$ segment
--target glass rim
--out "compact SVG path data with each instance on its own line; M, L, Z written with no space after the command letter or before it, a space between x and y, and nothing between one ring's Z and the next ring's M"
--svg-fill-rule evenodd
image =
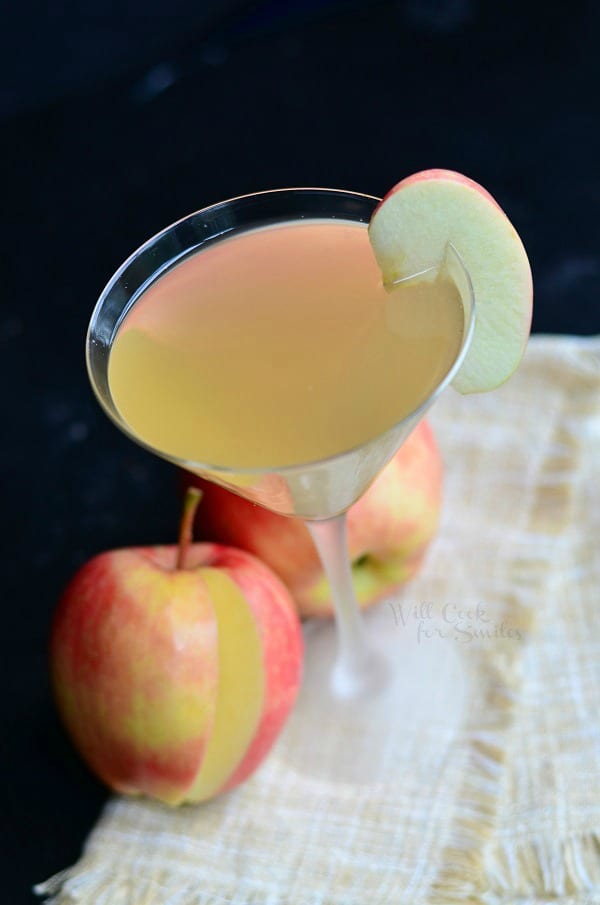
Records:
M225 466L188 459L162 451L137 435L129 427L109 393L111 405L105 399L98 385L91 360L91 351L94 343L93 329L113 288L131 264L156 243L171 233L179 226L196 218L245 200L278 195L310 193L320 193L334 197L354 198L379 204L382 198L351 190L309 186L299 186L264 190L237 195L206 206L190 213L171 223L151 236L129 255L112 275L102 290L93 309L86 334L85 347L86 370L94 393L102 409L109 418L125 435L139 446L179 467L192 472L220 475L227 481L227 476L257 476L271 474L288 475L328 465L352 455L409 421L414 420L415 426L431 405L451 383L465 360L473 335L475 323L475 298L470 274L456 248L448 241L446 247L451 249L466 276L471 302L470 316L467 324L467 314L465 309L465 330L459 352L452 365L434 390L417 406L376 436L364 442L324 457L293 464L247 467ZM395 282L403 282L414 279L440 269L443 263L443 259L424 269L406 276ZM148 285L159 279L161 274L178 262L178 256L159 267L148 281ZM135 291L120 316L119 322L147 287L143 282ZM233 227L209 236L212 241L242 232L241 228ZM202 246L202 241L181 253L181 259ZM292 222L302 217L295 215L279 222ZM118 330L117 325L110 342L110 347ZM322 219L337 219L334 215ZM357 223L369 221L349 220ZM348 218L340 217L340 222ZM249 225L247 229L257 228Z
M102 290L92 312L90 326L97 311L110 290L130 264L143 252L182 224L204 214L217 211L238 202L249 199L280 195L309 192L322 193L327 195L352 197L380 203L382 198L368 194L350 190L310 186L298 186L300 187L277 188L245 193L212 203L196 210L172 222L148 238L127 257L112 275ZM223 232L216 234L213 238L227 234ZM85 340L89 335L89 329Z

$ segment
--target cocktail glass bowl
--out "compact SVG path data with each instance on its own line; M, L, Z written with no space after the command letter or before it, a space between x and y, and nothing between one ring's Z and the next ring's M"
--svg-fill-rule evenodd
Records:
M112 398L107 371L112 345L125 316L151 283L192 254L241 231L303 219L333 219L367 224L380 199L350 191L316 188L294 188L243 195L211 206L183 218L148 240L118 269L101 294L90 321L86 347L87 365L92 386L104 410L122 431L144 447L183 468L199 474L281 515L305 519L318 549L331 586L336 612L336 627L320 625L307 628L307 675L299 707L312 712L316 721L332 720L344 707L371 714L370 723L388 733L394 731L390 715L398 673L397 656L386 647L386 633L376 615L363 619L354 597L345 536L345 512L360 497L456 374L467 351L474 327L475 305L470 278L456 250L449 243L442 260L432 260L429 269L404 279L433 279L442 269L459 290L464 312L463 338L456 358L426 400L389 429L359 446L321 460L280 468L223 468L219 463L182 460L165 449L152 448L131 431ZM363 729L368 733L369 719Z

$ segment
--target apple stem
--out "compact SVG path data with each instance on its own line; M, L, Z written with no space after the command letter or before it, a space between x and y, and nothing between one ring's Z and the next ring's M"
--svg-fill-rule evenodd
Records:
M177 558L175 568L177 570L183 570L185 567L186 556L193 537L193 528L196 511L203 494L199 488L192 486L187 487L184 499L182 515L179 533Z

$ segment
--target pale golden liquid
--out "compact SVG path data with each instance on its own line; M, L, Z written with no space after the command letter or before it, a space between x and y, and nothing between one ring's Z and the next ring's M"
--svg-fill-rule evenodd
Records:
M386 292L369 243L366 226L345 221L310 220L250 231L224 240L188 258L150 286L127 315L116 336L109 363L109 385L116 406L133 433L163 453L196 462L232 468L273 468L311 462L352 448L376 437L418 407L440 383L459 353L464 327L464 312L457 289L449 280L410 281Z

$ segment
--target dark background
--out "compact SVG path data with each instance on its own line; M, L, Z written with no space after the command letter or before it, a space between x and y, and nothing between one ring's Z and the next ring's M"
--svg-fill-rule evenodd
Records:
M485 185L510 215L530 252L536 287L535 331L592 333L600 331L600 147L598 117L600 10L597 3L573 0L568 4L466 0L403 0L367 3L297 0L248 3L232 0L54 4L21 4L4 18L0 38L0 116L3 180L0 255L0 359L3 369L2 518L2 816L3 900L16 905L32 901L30 886L74 861L106 795L77 759L57 722L48 685L46 655L49 621L62 587L82 561L105 548L174 540L179 515L175 472L123 438L101 413L88 386L83 360L84 335L94 301L112 272L143 240L173 220L217 200L253 190L301 184L347 188L380 195L406 174L435 165L461 170Z

